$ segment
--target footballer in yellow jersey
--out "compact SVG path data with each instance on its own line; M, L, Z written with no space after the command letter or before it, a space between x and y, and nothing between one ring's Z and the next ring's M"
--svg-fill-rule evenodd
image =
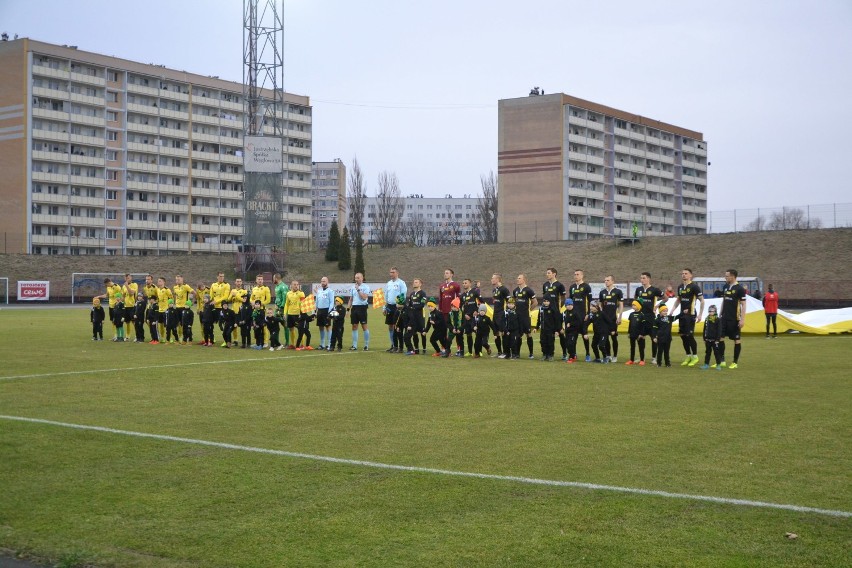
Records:
M129 336L133 326L132 324L138 290L138 284L133 281L130 274L124 274L125 281L122 287L124 316L125 336L129 342Z
M255 285L252 289L250 299L252 304L259 300L264 308L272 301L272 296L269 287L264 285L264 279L262 275L257 275ZM267 327L264 330L264 342L263 346L264 348L268 346L269 331Z
M145 283L143 287L143 292L146 299L157 298L157 286L153 283L153 278L150 274L146 276Z
M157 292L158 308L158 329L160 333L159 337L165 337L165 326L166 312L168 308L168 300L173 299L173 295L172 290L166 287L166 283L164 278L160 277L158 280Z
M183 313L185 309L186 303L190 298L190 294L194 292L193 288L189 285L185 284L184 279L181 275L176 275L175 280L175 284L173 287L173 291L175 303L175 315L179 323L179 329L182 337L183 329Z
M271 293L270 288L264 285L264 279L262 275L258 275L256 278L256 284L252 289L250 299L252 303L259 300L264 307L271 302Z
M234 285L230 292L229 298L231 310L237 315L248 293L243 287L243 282L241 278L236 278ZM235 326L232 338L233 340L233 345L239 345L241 338L240 326Z
M211 298L215 308L220 309L222 301L231 299L231 288L229 284L224 281L224 272L219 272L217 276L217 281L210 286Z
M122 288L120 285L116 284L109 278L104 278L104 284L106 288L106 293L95 297L95 298L108 300L108 312L110 321L114 321L114 311L117 303L119 308L123 310L123 303L120 297L123 296ZM113 339L114 341L117 337L117 333Z

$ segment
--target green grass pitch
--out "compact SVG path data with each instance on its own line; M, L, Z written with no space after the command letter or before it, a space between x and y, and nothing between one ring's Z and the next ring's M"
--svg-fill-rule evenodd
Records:
M674 340L674 368L441 358L386 355L387 331L373 311L371 352L333 354L91 342L87 309L0 310L0 415L36 419L353 460L463 472L585 483L802 506L842 512L852 511L852 387L847 369L852 337L745 337L740 369L719 372L679 367L683 348ZM637 494L369 467L1 418L0 423L0 550L67 565L150 567L405 566L847 566L852 555L852 517ZM629 350L622 336L620 362Z

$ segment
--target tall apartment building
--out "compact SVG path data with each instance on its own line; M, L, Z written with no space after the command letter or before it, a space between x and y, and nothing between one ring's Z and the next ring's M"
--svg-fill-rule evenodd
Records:
M6 252L42 254L154 254L237 251L244 231L243 172L243 84L146 64L26 39L0 43L0 200L0 232L4 232ZM283 216L282 243L297 245L311 241L311 107L308 97L288 94L278 118L286 123L282 206ZM264 134L274 134L273 125L265 125Z
M547 240L576 240L603 236L629 237L635 230L638 236L705 233L707 228L707 144L701 133L563 94L557 94L500 100L498 106L499 135L498 150L498 241L503 242Z
M326 248L329 240L329 233L332 223L336 220L341 233L346 223L346 167L340 159L329 162L314 162L312 168L312 227L314 243L320 248Z
M475 226L477 222L479 198L467 195L461 198L455 198L449 195L441 198L434 198L413 195L402 198L403 211L399 242L408 242L420 246L432 246L469 243L476 240ZM363 222L363 239L365 243L379 243L379 232L382 221L379 216L377 198L371 197L366 200Z

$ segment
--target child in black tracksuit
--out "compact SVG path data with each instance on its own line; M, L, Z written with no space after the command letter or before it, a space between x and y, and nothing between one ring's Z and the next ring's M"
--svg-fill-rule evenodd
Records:
M703 337L705 344L705 354L704 365L700 368L708 370L712 351L715 358L716 368L721 371L722 356L720 349L720 342L722 339L722 331L719 318L718 317L716 307L711 305L708 309L708 314L704 322L704 328Z
M103 323L105 319L105 312L102 306L99 298L93 298L93 306L90 312L90 321L92 324L92 341L103 341Z
M484 304L480 304L477 312L474 316L473 330L475 334L474 353L474 358L479 358L483 349L490 357L491 351L488 341L492 325L492 321L487 315L487 306Z
M115 328L116 337L116 341L125 341L124 318L124 314L123 305L119 304L117 300L116 307L113 311L112 318L112 322Z
M262 307L261 301L257 300L254 304L251 316L251 326L253 330L255 339L255 345L252 349L260 350L263 348L264 340L264 334L266 322L265 319L265 312Z
M166 342L174 343L175 341L179 341L178 332L178 327L180 323L174 303L174 300L169 299L168 302L168 306L165 315L166 338Z
M192 328L194 321L195 314L192 310L192 301L187 299L181 318L181 324L183 333L182 342L184 344L190 343L193 341Z
M437 303L430 300L427 304L428 319L425 328L426 332L432 331L429 340L435 352L432 356L440 356L449 357L449 344L447 340L447 331L446 322L441 312L437 309Z
M281 324L281 318L275 314L275 308L270 306L266 308L265 321L266 328L269 332L270 342L270 351L279 350L283 348L279 339Z
M597 303L590 304L589 322L593 327L592 347L595 357L594 363L609 362L609 347L608 334L609 326L603 318L603 315Z
M310 323L316 318L316 312L311 312L309 313L301 313L298 318L297 325L298 334L296 343L296 347L305 350L314 350L310 345L311 339ZM305 346L301 348L301 344L303 337L305 340Z
M641 303L633 300L632 305L633 310L628 318L628 332L630 344L630 358L626 364L631 365L636 363L636 348L638 339L642 332L644 327L644 317L641 310ZM638 342L639 350L639 363L644 363L644 354L645 342Z
M215 341L214 336L214 326L218 316L217 311L212 300L209 296L205 295L203 306L199 314L202 326L202 346L214 346Z
M673 318L668 315L668 308L664 304L659 307L658 314L653 327L654 337L653 341L657 346L657 361L658 366L663 366L663 362L667 368L671 366L669 353L672 339L671 331Z
M222 307L217 316L217 320L224 339L223 347L230 348L232 340L232 334L236 323L237 315L234 311L230 309L230 304L226 299L221 303Z
M509 297L506 302L505 321L504 352L508 353L507 359L519 359L520 343L520 322L515 307L515 298Z
M426 305L427 301L426 295L422 290L418 290L410 295L406 300L405 305L406 317L407 321L404 333L404 342L408 353L420 354L420 350L421 336L423 340L423 353L426 354L427 348L425 340L425 325L423 311Z
M144 330L146 320L145 315L147 305L143 293L138 294L136 303L134 307L133 319L135 334L135 342L143 343L145 341Z
M253 311L249 296L247 294L239 309L237 317L237 324L240 328L241 344L241 348L245 349L249 347L251 339L252 319Z
M393 344L392 346L396 351L396 353L407 353L409 352L405 349L404 340L405 331L407 326L408 318L407 310L405 308L405 296L401 293L396 299L396 307L395 311Z
M568 357L567 362L572 363L576 362L576 351L578 336L582 333L583 323L583 319L578 311L574 310L573 300L570 298L566 298L565 303L566 310L563 313L563 318L565 334L566 344L568 352Z
M333 310L329 313L332 323L332 328L330 344L328 351L331 352L336 348L338 352L342 350L342 338L344 330L346 311L342 298L336 296Z
M148 303L145 318L148 324L151 337L151 344L159 344L159 338L158 325L159 313L157 299L153 296L148 299Z

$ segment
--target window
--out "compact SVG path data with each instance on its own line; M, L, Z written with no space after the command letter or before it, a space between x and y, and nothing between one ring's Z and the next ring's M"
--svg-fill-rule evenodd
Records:
M115 210L106 210L106 219L111 220L116 220L117 218L117 211Z
M106 238L109 239L116 239L117 237L117 231L114 229L107 229L106 232Z
M116 200L117 198L117 191L113 190L106 190L106 199L109 200ZM129 195L127 199L130 199Z
M107 134L107 140L110 141L117 141L118 139L118 132L116 131L108 131Z
M117 159L117 152L113 150L109 150L105 152L106 160L109 161L116 161Z
M118 102L118 93L116 92L108 92L108 96L107 98L109 102Z

